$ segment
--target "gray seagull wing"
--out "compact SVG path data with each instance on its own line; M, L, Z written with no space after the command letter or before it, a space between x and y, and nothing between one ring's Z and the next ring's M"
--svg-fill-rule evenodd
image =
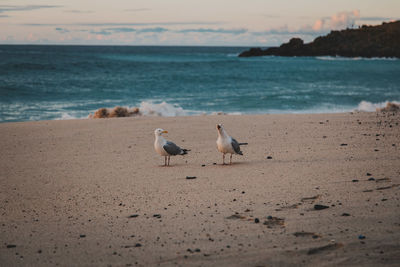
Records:
M231 144L234 150L237 154L242 154L242 152L240 150L240 146L238 142L233 137L232 140Z
M174 143L169 141L167 141L165 145L163 147L166 152L171 155L180 155L182 153L182 149Z

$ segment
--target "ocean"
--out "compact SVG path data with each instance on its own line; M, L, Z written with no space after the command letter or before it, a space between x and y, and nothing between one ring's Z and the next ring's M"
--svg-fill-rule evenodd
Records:
M269 57L239 58L237 54L249 48L245 47L181 47L133 46L54 46L0 45L0 122L7 122L85 118L99 108L112 108L116 106L137 107L145 114L157 114L163 116L172 116L223 113L234 114L286 113L324 113L347 112L355 110L372 111L389 101L399 103L400 99L400 60L391 58L381 59L326 57Z

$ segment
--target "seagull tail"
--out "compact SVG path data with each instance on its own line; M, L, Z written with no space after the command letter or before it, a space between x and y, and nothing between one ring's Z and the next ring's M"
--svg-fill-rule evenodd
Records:
M181 155L189 154L187 152L192 150L186 149L182 149L181 152L180 156Z
M247 141L246 143L239 143L239 145L248 145Z

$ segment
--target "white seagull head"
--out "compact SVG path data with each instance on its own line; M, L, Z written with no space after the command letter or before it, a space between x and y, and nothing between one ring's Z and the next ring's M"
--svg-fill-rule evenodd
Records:
M160 136L164 133L168 133L169 132L160 128L157 128L154 132L156 136Z

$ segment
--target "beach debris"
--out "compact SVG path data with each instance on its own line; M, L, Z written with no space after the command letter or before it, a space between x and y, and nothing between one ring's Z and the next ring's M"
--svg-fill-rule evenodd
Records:
M400 111L400 104L397 104L392 102L388 102L385 107L381 108L377 108L376 111L379 112L396 112Z
M225 218L227 219L245 219L246 217L239 214L234 214L232 215Z
M367 180L370 181L375 181L375 178L371 177Z
M265 225L269 228L280 226L281 227L285 227L284 222L285 224L285 220L282 218L275 217L271 216L268 216L266 221L264 221L263 225Z
M255 223L259 223L260 222L259 218L255 218L254 221Z
M97 118L108 118L109 114L109 113L108 109L104 108L101 108L97 110L92 117L92 118L96 119Z
M302 205L302 203L298 203L294 204L285 206L280 207L282 208L275 209L275 211L281 211L283 209L296 209L300 206L298 205Z
M134 244L136 245L125 245L124 248L131 248L135 247L139 247L143 246L139 243Z
M326 251L329 251L337 249L343 247L343 244L341 243L335 243L337 242L323 246L309 249L307 253L309 255L311 255Z
M196 179L198 177L194 176L186 176L186 179Z
M313 233L314 232L306 232L302 231L300 232L296 232L292 234L296 237L311 237L315 239L317 238L321 238L321 235Z
M272 156L268 156L265 158L269 159L272 159Z
M85 238L87 236L84 234L80 234L80 238Z
M361 234L361 235L358 236L358 239L362 240L366 238L366 236L365 236Z
M309 202L314 203L315 201L316 200L320 198L322 196L320 195L315 195L317 196L307 197L303 197L301 200L301 202Z
M387 182L391 181L390 178L385 178L387 177L383 178L379 178L374 180L378 183L381 182Z
M349 144L343 143L339 146L347 146Z
M124 107L119 106L115 106L117 107L114 107L112 111L110 113L108 117L110 118L117 117L128 117L129 115L128 109Z
M350 214L348 213L342 213L341 217L342 216L350 216Z
M87 117L91 119L106 118L127 117L138 116L142 115L138 107L130 108L123 107L119 106L117 106L112 109L102 108L101 108L94 112L94 114L91 114Z
M372 176L372 174L370 173L366 173L366 176Z
M359 182L359 180L357 179L353 179L352 182Z
M314 209L317 210L321 210L329 208L329 206L327 206L320 204L316 204L315 206L314 204Z
M138 107L134 107L133 109L129 110L129 115L140 115L140 111Z
M12 244L9 244L5 247L10 248L16 248L16 245Z
M153 217L157 218L161 218L161 214L154 214Z
M384 190L394 188L398 186L400 186L400 184L394 184L389 186L383 187L379 187L375 189L377 190Z
M131 214L133 215L129 215L128 218L135 218L139 216L138 214Z

